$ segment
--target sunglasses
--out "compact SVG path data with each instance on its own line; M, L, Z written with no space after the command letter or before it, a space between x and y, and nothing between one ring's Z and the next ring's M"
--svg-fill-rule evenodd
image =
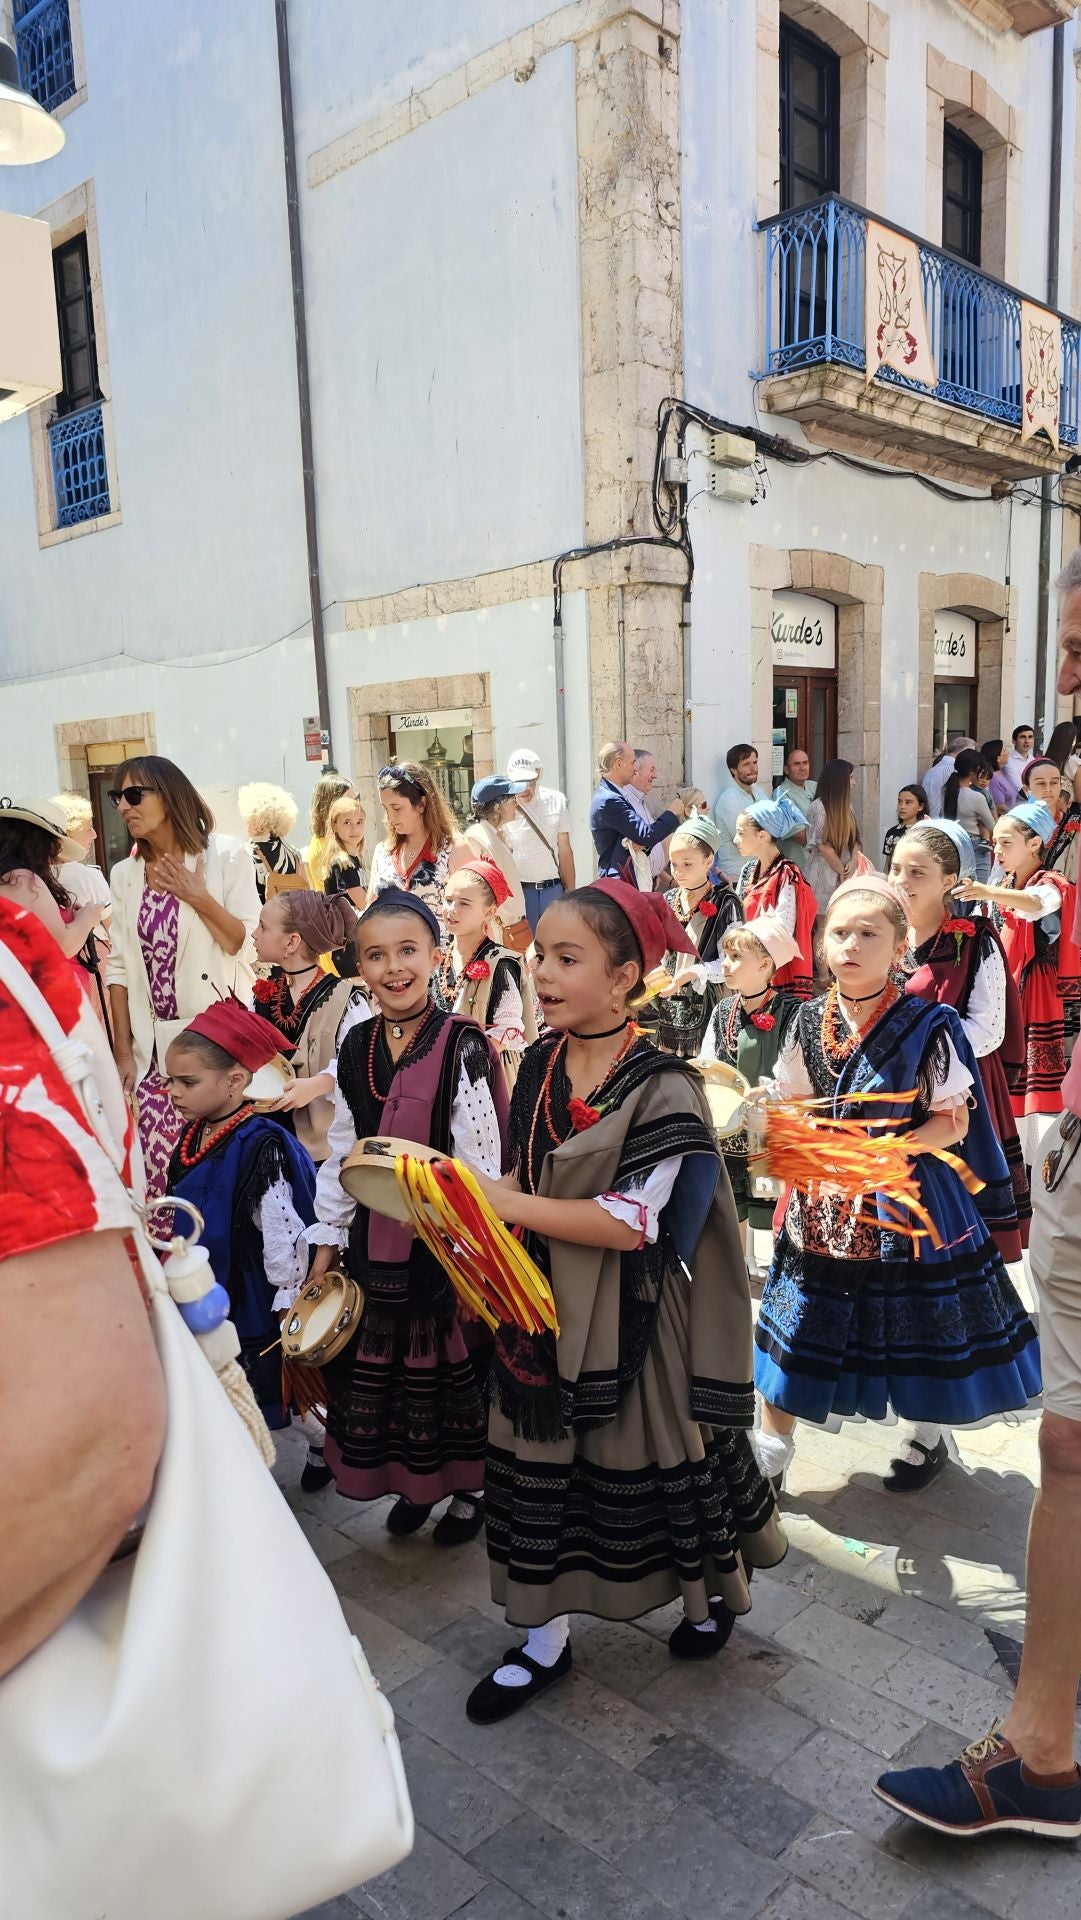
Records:
M1071 1112L1067 1112L1060 1122L1059 1131L1061 1143L1049 1152L1043 1162L1042 1175L1045 1188L1048 1192L1054 1192L1071 1165L1081 1142L1081 1118ZM1068 1144L1071 1149L1063 1164L1064 1151Z
M129 785L120 790L109 790L108 797L114 807L118 808L122 800L130 807L139 807L145 795L157 791L151 787L138 785Z

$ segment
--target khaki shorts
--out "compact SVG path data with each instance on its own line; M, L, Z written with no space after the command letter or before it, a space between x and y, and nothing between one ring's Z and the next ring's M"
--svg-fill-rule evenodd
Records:
M1081 1422L1081 1126L1064 1142L1060 1126L1072 1122L1069 1114L1042 1139L1039 1157L1032 1171L1033 1220L1030 1238L1030 1270L1039 1305L1044 1409L1065 1418ZM1043 1168L1048 1155L1062 1148L1058 1181L1052 1192L1044 1185Z

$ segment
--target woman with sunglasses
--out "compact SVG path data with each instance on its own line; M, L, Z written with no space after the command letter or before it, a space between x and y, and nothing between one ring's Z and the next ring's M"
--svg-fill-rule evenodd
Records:
M247 1003L254 985L252 931L259 917L259 901L248 842L215 833L212 812L185 774L167 758L148 756L122 764L110 797L133 840L131 857L117 862L111 873L113 948L107 971L117 1064L126 1094L134 1097L150 1198L164 1193L168 1162L183 1124L169 1096L164 1073L165 1054L174 1036L215 1000L235 994Z
M442 902L449 873L469 859L472 849L462 837L448 802L434 784L429 769L413 762L383 766L378 773L378 786L387 834L375 849L368 892L369 905L387 888L398 888L417 896L435 915L442 931L442 944L447 944Z

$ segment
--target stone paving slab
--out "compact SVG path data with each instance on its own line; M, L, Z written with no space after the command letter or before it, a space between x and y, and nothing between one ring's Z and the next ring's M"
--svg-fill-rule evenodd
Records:
M385 1534L386 1501L360 1509L333 1493L301 1495L297 1483L304 1448L295 1435L282 1435L276 1477L331 1576L396 1714L418 1822L415 1854L392 1873L312 1910L300 1920L763 1920L1077 1920L1081 1910L1081 1848L1009 1838L962 1847L920 1832L874 1799L870 1789L883 1764L940 1764L983 1731L1010 1695L983 1628L1023 1633L1023 1542L1037 1457L1034 1424L960 1437L963 1459L922 1495L896 1499L881 1492L880 1477L898 1439L894 1431L849 1426L838 1436L802 1431L784 1516L792 1547L784 1564L753 1579L753 1607L714 1662L680 1666L666 1651L678 1604L633 1625L574 1620L575 1673L534 1708L492 1729L471 1726L463 1705L473 1683L520 1638L491 1603L482 1541L440 1554L427 1529L403 1542Z

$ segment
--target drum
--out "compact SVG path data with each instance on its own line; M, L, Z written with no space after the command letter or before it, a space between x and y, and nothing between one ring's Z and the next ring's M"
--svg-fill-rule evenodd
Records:
M736 1068L717 1060L699 1061L695 1062L704 1078L706 1099L711 1113L714 1132L719 1143L730 1140L745 1128L747 1121L745 1102L750 1090L749 1082Z
M361 1138L343 1162L339 1177L344 1190L360 1204L371 1210L409 1225L411 1218L396 1177L395 1164L399 1155L408 1154L417 1159L428 1160L443 1157L433 1147L398 1137L383 1136Z
M281 1345L284 1358L295 1364L319 1367L335 1358L352 1338L363 1310L364 1294L359 1285L341 1271L332 1270L306 1283L281 1320Z
M293 1064L280 1053L273 1056L271 1060L256 1070L241 1096L256 1111L263 1112L270 1111L287 1088L297 1078Z

